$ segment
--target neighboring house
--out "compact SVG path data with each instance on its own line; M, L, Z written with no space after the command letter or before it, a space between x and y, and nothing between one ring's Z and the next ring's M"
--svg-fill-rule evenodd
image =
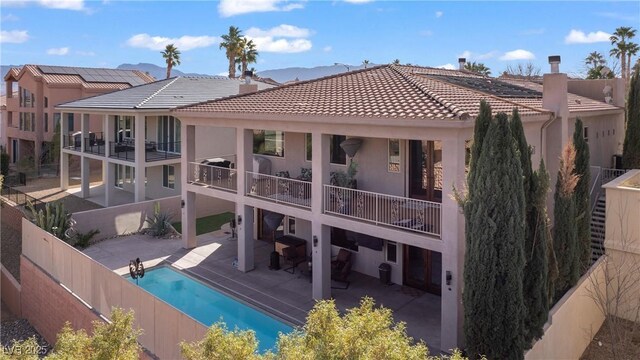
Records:
M175 109L171 114L182 119L182 168L189 168L182 182L182 234L185 248L196 248L195 219L200 216L195 204L196 194L235 203L238 228L238 269L245 272L254 269L254 239L272 240L271 220L280 220L273 213L284 215L284 233L306 240L306 254L311 253L313 298L318 299L331 297L330 261L340 248L353 252L355 271L377 277L380 263L391 264L391 282L441 295L441 350L459 347L463 340L462 282L465 246L464 217L452 194L452 187L463 189L474 125L481 100L489 101L495 113L519 109L528 142L533 148L533 165L544 157L554 184L561 147L571 139L575 117L581 117L588 129L585 134L590 144L592 164L608 167L612 156L617 153L623 134L623 93L617 81L613 87L611 104L603 102L602 83L569 82L566 75L556 71L559 58L551 57L553 72L545 75L543 86L526 82L513 83L479 76L465 71L408 66L385 65ZM235 166L231 169L220 164L206 165L197 159L209 144L198 141L197 134L206 127L235 133ZM350 189L335 186L336 172L346 171L352 161L357 163L356 187ZM575 94L579 90L588 95L594 93L593 99ZM215 158L222 154L210 152L204 157ZM589 90L598 86L600 93ZM578 90L567 93L567 87ZM344 148L354 157L346 156Z
M175 77L110 93L57 105L56 110L62 112L61 189L67 189L69 182L69 160L71 156L79 157L81 166L81 197L90 198L106 206L179 195L181 191L181 121L168 112L174 107L192 104L237 94L242 91L253 91L274 87L262 82L247 84L239 80L220 77ZM214 128L204 127L195 140L201 144L201 157L213 153L220 155L233 153L235 149L234 135L233 131L219 132ZM97 166L89 166L90 162L101 162L103 186L90 188L90 168L101 168ZM68 126L72 112L78 114L78 132L72 133Z
M6 130L4 126L4 123L7 116L6 113L6 97L7 96L4 95L0 96L0 147L5 149L6 145Z
M4 78L6 85L6 119L2 125L2 134L5 139L12 164L24 158L33 158L33 164L37 169L47 156L55 129L60 120L60 112L55 112L54 107L61 103L105 93L155 81L153 77L136 70L123 70L39 65L25 65L20 68L11 68ZM79 130L79 122L70 121L68 130L72 132Z

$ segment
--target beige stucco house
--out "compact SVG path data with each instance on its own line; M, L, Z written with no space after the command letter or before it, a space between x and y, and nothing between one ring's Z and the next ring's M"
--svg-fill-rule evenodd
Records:
M152 76L136 70L126 70L38 65L27 64L19 68L11 68L4 78L6 85L6 118L3 122L2 135L6 142L12 164L24 158L34 157L34 166L40 167L40 158L46 155L48 145L51 141L57 125L60 121L60 113L55 110L55 105L78 99L123 89L151 82L155 80ZM81 122L72 120L67 130L73 133L79 130Z
M623 92L619 81L597 82L571 80L558 71L559 57L550 57L554 71L544 75L543 83L487 78L461 70L447 70L413 66L385 65L174 109L170 113L181 120L182 151L181 168L186 169L180 189L184 203L182 218L184 247L196 247L195 221L199 216L195 196L228 201L235 207L238 230L238 270L246 272L254 268L254 241L273 240L271 221L280 213L284 220L283 234L304 240L303 248L312 265L312 291L314 299L331 298L331 259L343 248L352 253L354 271L377 277L380 263L390 264L392 282L434 293L441 297L441 350L462 346L462 278L465 248L463 215L451 195L453 186L463 188L474 124L481 100L489 101L494 112L520 110L528 143L533 147L533 164L543 157L554 179L561 147L572 137L575 118L584 120L593 165L609 167L613 155L618 153L623 134ZM224 158L221 153L202 153L208 144L199 140L200 129L207 127L232 134L235 151L230 160L233 165L203 163L197 157ZM346 172L352 162L357 164L356 187L337 187L335 172ZM610 86L608 95L601 92L605 86Z

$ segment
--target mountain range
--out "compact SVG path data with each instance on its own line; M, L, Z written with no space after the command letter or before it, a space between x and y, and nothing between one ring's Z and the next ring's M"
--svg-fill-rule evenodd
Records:
M280 83L296 80L303 81L337 74L360 69L364 67L363 65L349 65L336 64L327 66L318 66L309 68L301 67L293 67L260 71L257 72L257 76L265 78L270 78ZM148 63L128 64L124 63L116 67L117 69L132 70L138 70L148 73L158 79L164 79L166 76L166 67ZM3 95L5 92L4 77L11 67L18 67L22 65L0 65L0 71L2 75L2 84L0 91ZM211 76L211 74L191 73L186 73L174 68L172 71L172 76ZM367 66L375 66L373 63Z

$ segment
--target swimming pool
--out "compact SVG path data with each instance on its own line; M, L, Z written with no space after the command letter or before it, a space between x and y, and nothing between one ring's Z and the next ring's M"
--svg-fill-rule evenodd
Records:
M292 332L292 327L270 316L209 287L198 281L168 266L162 266L147 271L144 277L138 280L139 286L203 324L209 326L220 320L224 321L229 329L233 330L237 325L238 329L255 331L261 353L275 347L279 332L286 333ZM135 279L129 278L131 282L135 283Z

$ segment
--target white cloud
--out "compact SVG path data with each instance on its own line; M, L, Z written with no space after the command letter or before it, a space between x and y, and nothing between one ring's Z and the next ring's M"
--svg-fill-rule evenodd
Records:
M223 17L229 17L237 15L258 12L287 11L304 8L303 3L298 1L294 2L290 2L286 0L221 0L218 6L218 12Z
M354 4L362 4L371 2L374 0L345 0L343 1L349 3Z
M2 22L7 22L18 21L19 19L20 18L15 15L11 14L6 14L8 15L5 15L0 18Z
M332 50L332 46L325 46L323 49L324 52L331 52Z
M63 47L59 48L52 48L48 49L46 53L49 55L56 55L60 56L67 55L69 52L69 47Z
M520 49L516 49L518 50L509 51L503 54L499 59L508 61L509 60L531 60L535 59L535 55L531 52L526 50Z
M157 36L151 36L145 33L134 35L127 40L126 44L131 47L140 48L146 48L152 50L163 50L169 44L173 44L181 51L186 51L197 48L210 46L219 42L219 38L210 36L191 36L187 35L177 38L172 38Z
M443 16L444 14L444 12L442 11L436 11L435 14L436 18L439 18Z
M590 32L586 35L584 31L572 29L569 34L565 38L565 44L580 44L589 43L604 42L608 42L611 35L603 31Z
M0 30L0 43L22 43L26 42L29 38L28 32L25 30L12 30L8 31L4 30Z
M314 33L308 29L285 24L280 25L269 29L263 29L252 27L245 32L246 36L254 41L258 50L264 52L289 53L295 53L307 51L312 48L312 42L306 39Z
M460 58L464 58L468 61L476 61L485 60L497 57L500 53L497 51L492 51L485 53L475 53L468 50L466 50L462 53L457 56Z
M59 9L79 11L83 11L87 10L84 3L84 0L3 0L2 3L3 6L14 7L20 7L35 4L39 5L43 7L54 9Z
M80 56L94 56L96 55L95 52L91 51L83 51L77 50L79 51L75 51L76 54Z
M284 24L279 25L270 29L264 30L254 27L248 29L245 33L247 37L255 38L256 37L279 37L300 38L304 38L308 37L313 34L309 29L297 27L292 25Z
M436 68L440 68L444 69L453 70L457 69L457 67L450 63L447 63L447 64L436 66Z

